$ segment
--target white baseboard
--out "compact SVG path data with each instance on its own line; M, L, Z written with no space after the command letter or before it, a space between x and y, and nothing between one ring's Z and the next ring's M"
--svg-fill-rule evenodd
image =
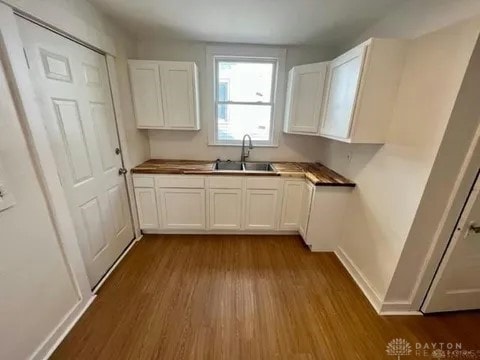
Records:
M381 307L380 314L383 315L423 315L423 313L417 310L412 310L412 303L409 301L384 301Z
M140 235L140 236L134 239L121 255L110 268L100 281L92 290L92 291L95 295L98 291L113 272L123 259L129 252L138 241L140 241L143 236L144 235Z
M143 234L172 235L176 234L179 235L237 235L280 235L278 236L287 235L299 235L298 231L292 230L275 230L271 231L257 230L258 231L253 230L249 231L250 230L189 230L173 229L169 230L161 229L150 229L146 230L142 230Z
M335 253L337 257L352 277L369 301L374 309L379 313L382 305L382 301L371 285L358 268L352 261L340 246L336 249Z
M87 300L79 302L64 318L60 323L50 334L31 356L29 360L47 360L67 335L93 302L97 296L92 294L92 296Z

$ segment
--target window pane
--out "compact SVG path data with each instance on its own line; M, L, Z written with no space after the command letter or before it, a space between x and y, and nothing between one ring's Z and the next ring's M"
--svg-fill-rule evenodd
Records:
M254 63L227 61L218 61L218 68L217 101L224 101L251 102L271 102L272 77L274 65L271 63Z
M245 134L249 134L253 140L257 140L266 141L270 140L270 123L272 107L269 105L253 105L219 104L217 110L217 140L223 141L234 140L241 140Z

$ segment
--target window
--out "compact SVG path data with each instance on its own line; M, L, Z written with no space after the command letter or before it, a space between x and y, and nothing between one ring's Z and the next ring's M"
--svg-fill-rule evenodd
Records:
M271 145L273 141L274 102L276 86L277 59L234 57L214 56L215 66L214 101L215 123L214 128L215 144L235 145L240 144L244 135L249 134L256 145Z

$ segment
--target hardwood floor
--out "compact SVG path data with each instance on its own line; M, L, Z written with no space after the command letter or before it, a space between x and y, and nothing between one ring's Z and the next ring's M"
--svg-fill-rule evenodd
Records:
M476 312L427 316L378 316L333 253L310 253L298 236L157 236L149 235L136 245L102 287L96 300L55 352L52 359L330 359L397 359L386 354L387 343L394 338L404 338L412 344L414 355L416 342L424 343L461 342L464 349L480 349L480 313Z

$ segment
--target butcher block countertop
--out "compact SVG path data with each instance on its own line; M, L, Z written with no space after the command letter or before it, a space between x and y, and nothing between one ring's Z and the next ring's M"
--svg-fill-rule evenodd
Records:
M323 165L318 163L280 162L270 162L275 170L271 172L247 171L215 171L215 161L176 160L157 159L153 159L140 164L130 171L135 174L180 174L203 175L257 176L277 176L301 178L306 178L317 186L341 186L354 187L355 183Z

